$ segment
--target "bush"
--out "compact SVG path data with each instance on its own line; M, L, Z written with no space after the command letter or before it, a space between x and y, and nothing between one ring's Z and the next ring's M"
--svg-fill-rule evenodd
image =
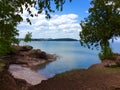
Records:
M0 58L0 72L3 71L5 64Z
M108 59L113 60L115 59L115 56L110 47L107 47L107 48L101 51L101 53L99 53L99 58L102 60Z

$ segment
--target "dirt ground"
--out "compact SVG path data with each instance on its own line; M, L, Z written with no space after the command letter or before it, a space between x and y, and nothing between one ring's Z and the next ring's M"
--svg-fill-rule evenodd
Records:
M63 73L59 75L57 75L53 78L50 79L46 81L43 81L42 83L35 86L30 87L28 90L120 90L120 67L114 67L116 68L110 67L103 67L103 65L101 64L97 64L92 66L87 70L76 70Z
M103 67L105 66L103 65L107 63L103 63L99 64L96 64L90 67L89 69L85 70L75 70L67 72L57 75L54 77L44 81L41 81L43 82L37 85L33 86L32 86L28 84L23 80L17 80L13 78L10 74L5 72L1 73L0 74L0 90L120 90L120 67L113 66L109 67Z

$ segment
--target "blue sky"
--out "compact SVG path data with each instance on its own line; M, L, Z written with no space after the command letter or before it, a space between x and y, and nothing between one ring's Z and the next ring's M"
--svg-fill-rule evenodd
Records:
M27 10L26 12L24 9L24 13L22 14L23 20L24 18L23 22L20 23L17 28L19 29L20 38L24 38L26 33L28 32L32 32L32 38L72 38L79 39L79 33L81 30L81 28L79 24L81 20L83 20L86 16L87 18L88 14L87 10L89 9L90 5L90 0L83 0L85 1L79 0L72 0L72 2L67 2L70 0L67 0L67 1L64 5L63 11L62 12L58 12L58 11L54 13L51 14L52 18L49 20L47 20L43 17L45 17L44 12L37 17L33 17L33 18L30 17L32 24L33 25L29 25L26 21L25 18L29 17L28 16ZM33 8L30 9L32 10L34 14L35 13L38 12Z
M70 0L67 0L67 1L64 6L64 8L62 12L59 12L59 14L66 14L73 13L78 15L79 16L78 20L80 20L88 16L87 10L89 9L90 5L90 0L83 0L85 1L79 0L72 0L71 4L70 2L67 2Z

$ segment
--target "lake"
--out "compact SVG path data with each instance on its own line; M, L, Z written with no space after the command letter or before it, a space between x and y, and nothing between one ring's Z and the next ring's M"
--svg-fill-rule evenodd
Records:
M57 54L59 56L56 61L41 65L38 67L37 68L38 73L39 73L49 78L54 76L55 75L63 72L72 70L77 69L86 69L92 65L98 63L100 63L101 62L98 57L98 55L99 51L95 49L93 50L91 50L87 48L81 46L79 42L80 41L31 41L33 42L29 42L28 45L30 45L34 47L36 49L41 49L43 51L53 54ZM115 43L111 45L111 46L115 52L118 51L117 47L119 47L119 43ZM118 46L116 47L113 46ZM22 45L22 42L21 43Z

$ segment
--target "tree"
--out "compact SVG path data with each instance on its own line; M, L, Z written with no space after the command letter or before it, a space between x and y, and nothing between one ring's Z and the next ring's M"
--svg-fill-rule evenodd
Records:
M34 16L38 16L36 15L42 13L42 11L45 11L46 17L47 18L49 19L50 17L49 13L54 12L57 10L62 12L63 6L66 0L0 0L0 55L3 55L10 52L12 49L11 45L19 42L17 41L16 36L19 35L17 28L16 30L17 25L24 19L21 17L21 13L23 13L23 7L24 5L27 12L28 10L29 16L33 17ZM37 9L38 9L38 13L33 15L31 9L29 8L34 7ZM31 24L30 20L28 19L30 18L26 18L27 22ZM51 7L51 4L53 4L54 8ZM70 0L69 0L70 2L72 1Z
M25 36L24 41L24 42L28 43L27 42L31 41L32 33L28 32Z
M119 29L120 25L120 0L92 0L91 2L91 6L92 6L89 10L90 15L82 21L81 22L80 24L82 28L82 31L80 33L80 39L81 45L86 46L89 48L99 47L100 44L101 47L101 53L99 54L101 58L102 59L109 58L113 58L113 53L111 47L110 49L109 40L112 39L114 41L115 38L120 36L120 27Z

